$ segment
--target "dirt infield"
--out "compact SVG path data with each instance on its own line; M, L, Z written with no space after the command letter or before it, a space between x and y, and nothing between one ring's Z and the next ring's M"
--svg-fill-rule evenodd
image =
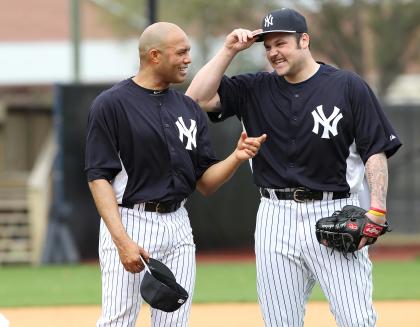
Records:
M0 312L10 321L10 327L38 327L42 326L77 327L93 327L101 308L97 306L74 306L72 307L50 307L18 308L0 308ZM257 304L243 303L239 304L194 304L190 321L190 327L263 327L261 315ZM420 309L420 301L413 301L383 302L377 301L375 305L379 316L377 327L395 327L416 326L418 322ZM305 327L332 327L336 325L329 311L327 303L323 302L309 302L305 322ZM150 321L148 308L144 306L136 327L150 327Z

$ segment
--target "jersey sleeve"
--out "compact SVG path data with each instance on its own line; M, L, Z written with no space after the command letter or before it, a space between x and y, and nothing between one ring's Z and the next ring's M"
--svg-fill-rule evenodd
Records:
M216 112L208 112L209 119L213 122L219 122L224 120L232 116L236 115L241 120L241 114L240 109L244 107L244 103L246 99L248 92L248 74L243 74L231 77L223 76L220 85L218 89L218 94L220 98L221 110Z
M87 132L85 154L85 170L88 181L99 179L105 179L109 181L113 179L122 169L119 153L117 120L113 111L108 101L103 97L99 96L93 103L90 109L88 117Z
M367 84L361 78L356 75L351 75L349 82L349 90L352 106L354 118L356 143L358 151L364 163L373 155L379 153L384 152L389 159L399 148L402 144L373 92Z
M209 167L216 163L220 161L216 156L215 152L211 144L208 127L207 119L204 113L197 104L195 104L198 115L198 148L197 163L195 168L196 178L197 181Z

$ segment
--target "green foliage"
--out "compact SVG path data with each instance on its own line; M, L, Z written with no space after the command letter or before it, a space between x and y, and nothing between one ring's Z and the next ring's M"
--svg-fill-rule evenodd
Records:
M353 70L365 78L377 92L379 96L383 96L390 85L406 68L410 64L420 60L420 0L344 0L284 1L266 0L262 1L246 0L186 0L182 1L158 0L158 20L170 21L179 25L197 42L193 50L198 52L194 65L195 71L212 57L214 48L221 45L216 42L218 37L223 37L235 28L242 27L253 30L259 27L263 15L271 10L285 6L293 6L307 15L312 42L311 46L315 53L319 54L329 62L342 68ZM100 1L90 0L96 3L101 3L109 22L123 34L134 33L137 37L148 24L147 0L112 0ZM253 64L255 55L247 49L244 56L233 62L228 73L248 72L260 68L260 60Z
M33 267L21 266L0 268L0 307L44 306L49 305L71 305L100 304L101 298L99 265L76 265L72 266L51 266ZM197 269L197 276L194 303L227 302L256 302L256 271L254 262L240 262L236 263L199 263ZM417 280L420 273L420 260L405 262L375 262L373 271L374 281L374 290L373 294L375 300L420 300L420 285ZM320 289L317 285L311 296L310 300L326 300Z
M310 32L312 39L312 48L329 59L339 67L350 69L365 77L372 73L377 76L370 81L376 89L379 96L383 96L387 89L397 76L403 72L410 63L419 60L420 44L420 1L405 1L353 0L349 1L331 0L317 0L320 12L315 12L311 15L312 21Z
M157 2L157 21L168 21L176 23L193 35L198 36L217 36L225 33L236 26L243 26L251 29L259 25L263 13L270 9L274 8L273 1L269 0L262 1L246 0L214 0L210 1L206 0L187 0L179 1L161 0ZM101 5L107 15L114 18L114 24L127 29L136 29L142 24L145 28L148 24L148 1L144 0L110 0L106 1L92 1ZM133 24L136 16L138 22Z
M217 37L226 35L235 28L241 27L253 30L259 28L262 17L267 12L278 6L278 2L271 0L256 1L252 0L214 0L210 1L206 0L190 0L180 1L158 0L157 20L173 22L185 30L189 35L195 39L197 46L195 50L199 52L198 61L199 68L208 60L212 49L215 44ZM149 24L147 6L148 1L142 0L108 0L103 8L107 20L118 30L123 34L136 33L138 36L144 28ZM114 6L119 9L113 10ZM248 65L250 60L246 60Z
M266 9L264 1L244 0L229 0L231 1L219 0L212 1L204 0L189 0L184 2L180 9L180 1L161 1L159 9L163 20L170 20L182 26L195 36L200 37L225 35L224 34L236 27L243 27L253 29L259 26L262 15Z
M370 25L377 39L376 46L376 52L377 64L381 74L379 85L379 90L386 90L397 75L401 73L410 61L420 60L420 1L388 1L384 3L376 3L372 5Z

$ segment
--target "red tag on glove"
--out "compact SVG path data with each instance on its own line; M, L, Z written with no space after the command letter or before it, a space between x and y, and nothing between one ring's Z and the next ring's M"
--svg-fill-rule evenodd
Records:
M348 222L347 224L347 228L351 229L352 230L356 230L358 229L358 225L357 224L352 222Z
M379 237L383 229L381 226L370 223L366 223L366 224L363 230L363 235L370 237Z

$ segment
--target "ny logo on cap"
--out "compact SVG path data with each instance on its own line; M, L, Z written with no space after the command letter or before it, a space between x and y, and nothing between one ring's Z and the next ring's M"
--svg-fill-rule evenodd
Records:
M265 17L264 22L264 27L268 27L272 25L273 25L273 17L270 13L269 15Z
M188 150L192 150L192 144L196 149L196 136L197 130L196 121L191 119L190 118L191 124L189 129L188 129L185 124L182 117L178 117L178 121L176 121L176 126L178 127L179 133L179 139L180 139L182 143L185 135L187 138L187 142L186 149Z
M322 105L318 105L316 110L312 110L312 114L314 121L314 126L312 132L318 134L320 123L324 128L321 138L327 139L331 138L329 136L330 131L333 136L335 136L338 134L337 129L338 122L344 117L340 112L340 109L334 106L334 110L332 114L327 118L324 113Z

